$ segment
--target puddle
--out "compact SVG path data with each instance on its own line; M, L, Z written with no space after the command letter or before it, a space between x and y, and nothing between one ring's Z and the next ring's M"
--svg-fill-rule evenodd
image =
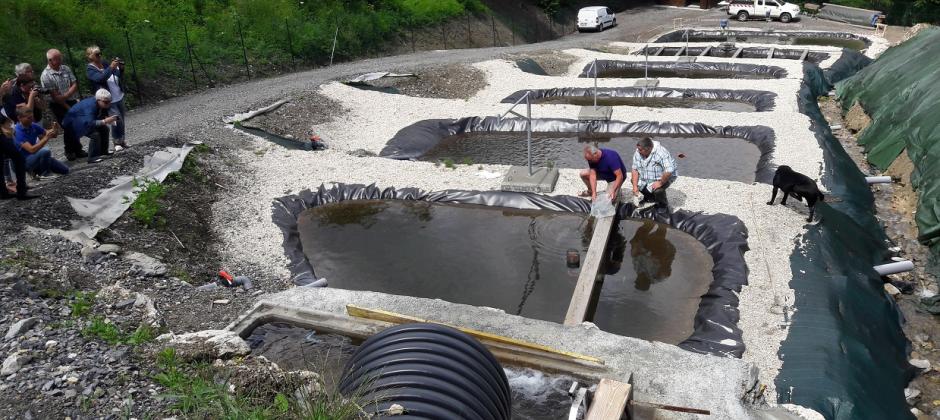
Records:
M684 153L685 158L677 160L680 176L737 181L749 183L755 181L755 173L761 154L757 146L745 140L737 138L692 137L686 138L653 136L654 140L660 141L674 157ZM456 163L470 162L475 163L514 165L526 165L526 134L518 132L474 132L447 137L422 156L420 160L435 161L450 159ZM625 164L630 167L636 143L641 137L623 136L605 136L595 135L579 137L573 133L533 133L532 149L533 163L539 165L547 165L551 162L555 167L568 168L587 168L583 156L583 147L590 142L597 142L599 146L616 150L624 160Z
M501 309L508 313L555 322L563 322L579 272L565 265L566 250L575 249L585 256L594 227L584 214L394 200L354 200L320 206L303 212L297 221L304 253L319 276L328 278L332 287L440 299L453 302ZM608 274L598 305L597 325L612 333L677 344L691 335L699 300L711 282L711 259L702 245L689 235L664 225L654 224L657 229L647 229L648 221L626 220L621 222L621 238L612 241Z
M341 378L344 367L358 348L348 337L331 334L320 334L312 330L302 328L285 323L273 323L262 325L255 329L247 340L252 347L252 356L264 356L286 370L299 370L303 369L320 372L324 379L327 392L334 390ZM540 420L550 418L566 418L573 399L567 395L567 391L574 379L565 376L548 374L537 370L503 366L510 386L512 402L512 420Z
M758 109L752 104L746 102L705 99L673 98L643 97L602 97L598 96L597 106L630 106L660 108L685 108L734 112L754 112ZM558 96L541 98L532 102L538 104L563 104L583 106L594 106L594 98L589 96Z

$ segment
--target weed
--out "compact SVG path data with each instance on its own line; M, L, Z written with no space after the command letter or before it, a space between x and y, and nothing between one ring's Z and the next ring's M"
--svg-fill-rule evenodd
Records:
M175 277L178 279L187 283L193 284L193 280L191 275L186 271L182 269L175 269L170 272L170 277Z
M549 160L547 163L547 168L550 170L554 168L555 166L555 161L553 160Z
M482 170L484 169L483 165L479 165L477 168L477 170L483 171Z
M152 341L155 337L155 332L153 328L147 325L142 324L132 333L127 337L126 342L127 344L135 346L146 343Z
M210 147L204 143L200 143L195 145L192 151L192 153L201 154L207 153L211 151Z
M73 296L72 302L70 304L72 317L80 318L88 314L93 306L94 306L96 294L93 292L85 292L77 291Z
M90 337L96 337L110 344L119 344L122 340L122 334L118 327L111 323L101 316L96 316L91 319L91 323L81 331L83 336Z
M456 169L456 165L453 159L449 158L445 158L443 161L444 166L449 169Z
M166 187L159 182L153 179L143 179L135 178L132 184L134 188L138 193L137 197L131 205L131 216L136 220L148 227L152 227L156 224L161 225L165 223L164 219L158 215L162 209L160 199L166 194ZM129 199L125 197L125 203Z
M473 159L469 157L466 157L462 159L462 164L467 165L469 166L474 164L474 163Z

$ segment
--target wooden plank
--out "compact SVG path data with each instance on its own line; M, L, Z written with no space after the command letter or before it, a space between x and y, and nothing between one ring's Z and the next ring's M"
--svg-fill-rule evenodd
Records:
M589 304L595 285L598 272L601 268L601 264L610 234L614 224L614 216L595 219L595 226L591 241L586 255L582 262L582 266L564 322L565 325L577 325L585 321Z
M354 317L382 321L398 324L407 323L431 323L448 326L459 330L481 340L488 340L494 342L502 343L565 357L571 359L577 359L602 365L605 363L601 360L594 357L555 349L550 347L476 330L457 326L441 322L414 317L376 309L365 308L351 304L347 304L346 308L349 315Z
M769 51L766 58L768 59L772 59L775 52L775 47L771 47L769 50Z
M712 48L711 46L707 46L699 55L701 57L707 56L710 51Z
M809 53L809 50L805 48L799 59L799 61L805 61Z
M621 418L629 403L632 397L632 384L615 381L610 379L604 378L599 383L593 400L585 417L586 420L616 420Z

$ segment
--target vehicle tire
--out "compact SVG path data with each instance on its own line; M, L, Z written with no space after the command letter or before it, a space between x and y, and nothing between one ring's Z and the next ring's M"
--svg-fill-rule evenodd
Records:
M749 15L748 14L746 11L740 11L737 15L737 16L738 21L746 21L749 19Z
M603 24L601 23L599 23L596 28L596 32L602 32L603 30Z
M617 21L615 17L612 22L611 27L616 27L617 25Z
M791 22L792 18L790 14L788 13L782 13L779 18L781 23L787 23Z

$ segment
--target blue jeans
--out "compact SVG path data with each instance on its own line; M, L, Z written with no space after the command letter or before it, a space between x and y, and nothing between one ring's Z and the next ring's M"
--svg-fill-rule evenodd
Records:
M51 150L46 147L44 147L37 152L26 157L26 165L27 171L42 175L47 175L50 171L57 174L69 174L69 167L52 157Z
M114 126L111 127L111 135L114 145L124 145L125 143L124 139L125 135L125 120L126 108L123 99L119 101L110 103L109 115L117 115L119 118Z

